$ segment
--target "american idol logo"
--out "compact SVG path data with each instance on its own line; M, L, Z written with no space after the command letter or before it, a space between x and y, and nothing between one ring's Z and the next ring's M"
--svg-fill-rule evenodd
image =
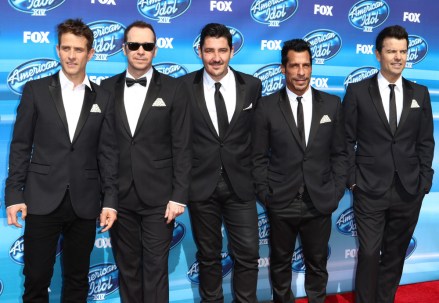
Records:
M336 222L336 226L340 233L354 237L358 236L357 235L357 228L355 220L353 208L352 207L345 210L345 211L341 213Z
M118 273L118 269L116 265L111 263L105 263L92 266L89 271L88 277L89 289L88 293L87 300L96 301L100 301L105 300L106 296L116 291L119 287Z
M94 38L93 47L95 51L95 60L100 61L106 61L108 57L114 55L122 50L123 44L123 39L125 28L122 24L114 21L97 21L87 24L93 32Z
M4 286L3 287L3 283L0 279L0 296L3 292Z
M67 0L26 0L28 1L20 0L8 0L9 4L16 10L25 13L29 13L33 16L46 16L46 12L54 9L62 4Z
M221 253L222 276L223 278L229 274L232 271L234 262L230 256L227 252L226 252ZM188 278L192 283L199 284L199 262L195 261L188 270L187 275Z
M7 83L10 89L15 93L21 95L24 86L27 81L32 80L39 79L48 76L52 75L59 71L60 66L60 62L52 59L44 58L39 58L28 61L18 66L10 72L7 78Z
M156 70L166 75L173 76L171 77L177 78L184 75L188 74L188 70L184 67L181 65L174 63L161 63L154 65L154 66Z
M351 83L355 83L372 77L378 73L379 71L377 68L373 67L362 67L357 69L352 72L345 78L344 83L344 87L347 88L347 86Z
M186 231L186 230L185 226L181 223L177 221L175 221L174 224L173 235L170 248L171 249L173 248L181 242L185 235Z
M11 246L9 252L9 254L12 260L18 264L23 265L24 263L24 240L23 236L20 236ZM63 243L63 237L61 236L58 241L56 251L56 256L60 255L62 251Z
M413 64L419 63L421 61L425 58L428 52L428 45L425 39L419 36L415 35L409 35L409 43L408 47L407 58L406 67L411 68L412 68Z
M267 245L269 240L270 231L270 227L268 219L268 217L265 212L258 215L258 220L259 240L259 245Z
M235 28L228 26L227 26L232 36L232 44L234 51L234 55L235 55L242 49L244 42L244 37L240 31ZM199 45L200 47L200 35L198 35L196 39L195 39L193 43L193 47L194 51L197 56L199 55L198 50Z
M250 14L253 19L257 22L263 24L267 24L271 27L279 27L281 22L285 21L293 16L297 10L298 6L298 0L255 0L252 4L250 10Z
M312 53L313 59L316 64L324 64L325 61L330 59L334 57L340 50L342 45L342 41L340 35L334 31L326 29L320 29L309 33L303 38L306 41L310 44Z
M405 259L408 259L412 254L415 250L417 246L417 242L415 238L413 237L412 237L409 243L409 245L407 249Z
M348 14L348 18L352 26L356 28L361 29L365 32L372 32L373 29L379 26L385 22L388 17L390 13L389 5L385 1L369 0L364 0L358 2L352 6Z
M252 76L259 78L262 83L262 96L266 96L271 94L279 90L285 86L285 78L282 73L280 64L271 64L264 66L255 72Z
M302 247L301 246L294 250L292 261L292 270L295 272L300 273L304 273L306 269L304 256ZM327 258L329 259L331 253L331 249L329 245L328 244Z
M149 19L157 21L159 23L170 23L171 19L178 17L185 13L191 5L191 0L137 0L137 8L140 14Z

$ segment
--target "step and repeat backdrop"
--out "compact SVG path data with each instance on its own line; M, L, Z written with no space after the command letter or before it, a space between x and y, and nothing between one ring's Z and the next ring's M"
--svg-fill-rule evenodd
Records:
M19 302L23 288L23 230L6 225L4 200L4 184L7 174L9 147L17 107L24 84L28 81L53 74L61 68L55 50L57 39L55 26L67 18L82 18L94 32L96 54L86 68L90 79L96 82L120 72L126 68L126 61L122 51L123 33L127 25L136 20L143 20L152 24L157 32L158 53L153 64L159 71L177 77L202 67L197 51L200 30L206 23L217 22L227 25L232 34L235 56L230 62L234 68L260 78L263 84L263 94L268 95L284 87L285 81L280 69L280 51L284 40L301 37L311 43L313 54L313 77L311 83L314 87L343 97L347 85L378 73L379 66L374 56L374 43L377 33L387 25L400 24L408 29L410 42L406 69L403 74L406 78L428 86L432 99L436 130L439 125L439 44L437 11L439 4L430 0L361 0L171 0L7 0L0 3L0 254L0 302ZM432 191L424 200L420 220L407 252L402 284L439 279L439 243L437 239L439 205L438 201L439 181L435 178ZM352 291L357 251L356 228L351 195L347 192L333 216L333 229L328 249L329 293ZM172 302L198 302L198 263L195 256L196 250L192 236L189 218L186 213L175 222L174 235L169 261L170 281L170 297ZM111 240L108 233L100 233L97 227L95 246L92 256L89 277L89 301L119 302L118 270L111 251ZM271 299L270 285L268 277L269 255L268 239L270 227L264 208L258 204L260 249L258 295L261 301ZM301 245L298 240L292 262L293 280L292 287L297 296L304 296L304 266ZM226 231L224 231L222 261L224 282L225 302L231 302L231 282L233 260L228 253ZM57 261L50 289L51 302L59 302L61 288L61 271L60 262L63 246L60 238ZM434 169L438 171L438 157L434 157ZM435 136L437 143L439 130Z

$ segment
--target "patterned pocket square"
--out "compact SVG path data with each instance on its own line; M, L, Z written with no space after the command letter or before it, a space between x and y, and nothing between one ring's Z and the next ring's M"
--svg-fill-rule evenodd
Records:
M166 107L166 105L162 98L157 98L152 105L154 107Z
M92 113L101 113L101 111L98 105L99 104L93 104L93 105L90 111Z
M420 107L418 103L415 99L413 99L411 104L411 108L419 108Z
M252 103L249 103L251 104L247 107L242 110L244 111L252 109Z
M328 115L325 115L321 118L320 123L320 124L327 123L331 122L331 120Z

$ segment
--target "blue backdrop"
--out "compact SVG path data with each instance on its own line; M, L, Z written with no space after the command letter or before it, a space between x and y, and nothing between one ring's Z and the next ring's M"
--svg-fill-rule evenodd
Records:
M23 85L29 80L49 75L59 70L60 66L55 50L57 41L55 26L67 18L81 17L94 30L96 55L86 68L92 81L99 83L102 79L123 71L127 65L121 49L124 28L134 20L142 20L152 23L157 33L159 50L154 62L155 67L165 73L177 77L202 67L196 51L200 29L208 22L226 23L232 33L235 55L230 64L236 69L254 75L262 80L264 95L271 94L285 85L279 66L282 41L294 38L303 38L311 42L313 53L313 77L311 83L314 87L343 97L347 84L369 77L377 72L379 66L374 55L374 40L378 31L388 25L399 24L407 28L410 35L409 58L403 75L409 79L428 86L432 98L436 130L439 116L439 67L438 4L430 0L343 1L331 0L233 0L229 1L203 0L7 0L0 3L0 183L0 302L19 302L23 287L23 258L22 229L6 226L4 202L4 183L7 173L9 147L16 111ZM436 234L439 224L436 218L439 208L435 202L438 197L439 183L435 177L432 191L424 200L419 223L409 247L402 280L402 284L439 279L439 245ZM352 209L351 195L346 193L333 217L333 230L328 248L329 293L352 291L357 250L356 227ZM171 302L192 302L198 300L198 266L188 215L184 214L176 222L169 262ZM111 240L108 233L97 233L89 275L89 301L119 302L117 269L111 250ZM258 205L260 246L258 297L261 301L271 299L268 277L269 254L268 247L269 223L262 206ZM293 289L298 296L303 296L304 268L300 242L297 243L293 261ZM224 235L223 269L226 303L231 301L230 280L233 261L227 253L227 239ZM59 301L61 285L61 272L58 256L50 291L51 301ZM438 163L436 156L433 165L437 172ZM62 252L62 238L59 247L59 256Z

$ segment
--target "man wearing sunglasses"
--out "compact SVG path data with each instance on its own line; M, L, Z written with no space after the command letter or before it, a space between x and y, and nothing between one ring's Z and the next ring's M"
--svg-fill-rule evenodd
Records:
M123 51L128 61L128 70L103 81L101 85L115 95L116 123L116 130L120 152L118 224L114 226L111 233L112 245L120 276L120 294L122 302L156 302L160 303L169 301L168 269L168 258L175 218L184 212L187 199L191 167L190 138L190 126L188 104L178 85L178 80L158 72L151 64L157 52L155 31L151 25L142 21L136 21L125 29Z

